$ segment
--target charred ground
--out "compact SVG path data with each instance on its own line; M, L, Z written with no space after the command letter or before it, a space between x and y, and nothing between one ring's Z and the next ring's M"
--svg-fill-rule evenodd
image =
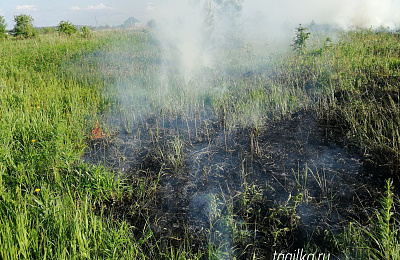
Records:
M318 120L316 113L312 111L300 111L283 119L272 121L263 126L229 130L216 118L197 123L199 129L188 130L187 125L195 126L193 119L153 117L138 125L136 133L119 133L114 136L92 141L85 155L85 160L106 165L122 175L134 190L141 190L140 195L127 196L121 200L107 202L107 212L115 219L128 221L137 237L141 237L144 232L152 232L160 248L179 247L184 243L195 252L207 253L210 246L228 257L247 259L253 255L269 255L277 248L293 249L302 248L329 250L329 236L343 232L343 224L349 219L365 220L368 216L362 211L374 206L386 176L379 176L355 147L347 147L340 132Z

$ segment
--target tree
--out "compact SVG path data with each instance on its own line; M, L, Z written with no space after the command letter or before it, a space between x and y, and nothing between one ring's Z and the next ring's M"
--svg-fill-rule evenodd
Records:
M243 0L214 0L214 1L217 5L222 7L223 9L228 10L232 12L233 11L237 13L240 13L243 7Z
M71 23L72 22L66 21L61 21L58 26L58 32L61 34L67 35L69 36L77 32L77 30L76 26Z
M6 35L6 27L7 25L3 16L0 16L0 37L5 37Z
M15 34L16 36L24 38L29 38L37 36L37 32L33 25L33 23L34 19L29 15L21 14L22 15L18 15L14 16L14 20L15 24L14 28Z
M218 33L223 32L223 34L218 36L221 40L221 36L223 37L227 44L240 44L238 35L240 35L239 31L241 27L240 18L242 14L244 0L209 0L205 7L206 19L208 28L206 28L206 34L209 34L210 32L215 30Z
M152 19L147 22L147 26L150 28L155 28L156 26L156 20Z
M54 34L56 32L56 28L52 27L45 27L38 29L38 33L41 34Z
M304 51L304 50L306 46L306 41L309 37L310 33L306 31L309 29L304 27L300 24L298 28L296 28L297 31L294 40L293 48L298 51Z

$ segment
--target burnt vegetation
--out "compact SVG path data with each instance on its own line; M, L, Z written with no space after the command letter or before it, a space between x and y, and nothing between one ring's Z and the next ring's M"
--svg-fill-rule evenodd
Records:
M0 128L5 134L0 139L0 243L2 259L24 258L35 259L50 256L55 258L130 259L270 259L275 251L288 252L303 248L305 252L330 253L332 258L365 259L369 258L396 259L398 252L399 130L399 37L396 33L361 30L333 33L338 40L333 43L324 32L310 34L305 27L299 26L293 48L278 55L259 48L257 44L241 41L219 53L217 66L201 70L191 78L184 77L173 55L166 57L152 30L145 29L124 31L90 32L90 37L66 37L62 34L44 35L39 46L33 39L4 39L1 63ZM10 56L16 47L22 51Z
M263 73L230 74L229 81L215 80L215 84L228 84L228 92L220 96L207 94L202 108L190 105L185 109L173 112L163 107L160 112L144 115L127 131L123 116L112 121L119 133L94 145L86 153L86 159L94 163L104 163L124 176L134 192L140 191L139 196L135 194L107 203L107 214L132 224L134 236L139 237L150 231L152 236L147 242L147 254L154 254L154 244L163 252L178 248L205 258L219 257L246 259L256 256L261 258L273 254L275 248L286 250L305 248L309 251L330 252L334 257L342 254L341 248L333 242L344 230L346 221L355 220L362 224L370 219L366 208L377 208L376 198L384 187L384 179L394 178L397 190L397 139L388 137L396 134L397 127L382 129L378 138L376 125L395 126L398 112L398 82L395 70L380 74L366 64L359 64L356 57L343 57L354 63L351 68L340 66L332 56L350 52L363 37L379 38L380 34L362 31L343 35L343 41L335 45L324 45L318 54L302 45L302 51L291 54L281 63ZM248 113L259 114L256 125L244 119ZM362 57L376 61L381 55L376 51L372 57ZM377 138L388 140L391 144L380 143ZM273 89L274 84L281 86L279 90ZM367 119L369 125L360 129ZM298 101L300 95L307 101ZM399 44L394 34L394 44ZM190 91L183 86L182 92ZM284 96L274 96L277 92Z

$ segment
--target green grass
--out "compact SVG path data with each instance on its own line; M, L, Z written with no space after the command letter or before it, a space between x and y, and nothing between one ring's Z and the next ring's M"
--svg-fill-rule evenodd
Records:
M400 136L398 130L400 122L399 94L400 60L399 53L400 43L398 34L360 30L342 34L339 42L323 49L320 53L312 57L303 68L310 71L310 82L317 86L322 86L324 90L320 102L319 110L322 119L341 126L348 139L363 149L369 154L376 154L371 159L380 164L388 163L394 165L399 165L399 146Z
M334 244L340 251L345 259L400 259L400 253L399 246L400 246L397 220L393 217L394 213L394 206L398 204L398 200L395 204L393 190L393 181L389 179L386 181L385 192L380 201L381 208L380 209L370 213L371 217L369 225L364 225L358 222L350 222L345 229L343 233L334 237Z
M146 258L139 238L133 238L130 225L121 220L116 220L103 214L102 201L121 198L128 186L115 177L113 173L99 166L88 166L81 163L80 159L98 114L108 107L109 100L102 93L105 84L111 83L109 78L98 71L99 65L94 63L80 64L81 59L101 48L107 48L112 39L107 36L87 40L77 37L59 37L54 35L46 36L36 39L17 41L11 38L0 43L0 174L0 255L2 259L137 259Z
M205 71L206 81L187 81L173 64L163 68L162 51L150 32L142 31L132 32L117 31L113 32L96 32L93 38L63 37L54 34L42 35L37 39L17 40L9 38L0 41L0 259L145 259L149 258L186 259L233 257L235 244L246 248L246 242L251 240L249 229L261 229L276 244L297 226L296 208L303 199L303 194L292 197L266 214L259 212L264 202L263 188L245 181L245 170L243 170L242 191L233 198L226 195L210 195L209 204L215 208L210 217L210 224L217 232L209 232L209 241L223 241L209 245L207 252L192 252L187 238L177 247L163 246L155 237L149 223L145 222L140 232L108 207L136 199L135 213L146 219L146 202L154 200L160 176L171 170L175 174L184 166L186 148L202 133L209 139L211 121L219 122L225 136L225 146L228 131L240 128L251 129L251 155L259 153L255 137L266 122L283 118L299 110L314 109L322 122L341 127L348 140L365 151L365 156L377 162L385 161L398 166L400 155L399 114L400 40L397 34L354 31L341 34L339 42L328 44L316 38L313 47L300 53L292 51L281 54L261 51L250 44L221 53L221 65L226 71ZM138 136L149 136L157 156L167 162L155 175L131 180L119 179L114 172L100 165L95 166L82 163L81 157L90 140L90 133L97 121L109 136L120 131ZM368 248L368 257L398 259L398 233L393 224L391 184L388 183L381 210L373 216L373 226L364 233L361 224L351 225L335 243L339 252L349 256L366 253L361 249ZM186 129L171 129L171 139L162 139L164 121L175 122L186 122ZM156 126L148 126L142 134L137 126L148 118L156 118ZM305 190L306 182L297 175L297 185ZM354 250L348 246L354 242L358 245ZM238 216L246 221L237 222ZM234 201L240 204L239 211ZM220 230L229 230L228 235Z

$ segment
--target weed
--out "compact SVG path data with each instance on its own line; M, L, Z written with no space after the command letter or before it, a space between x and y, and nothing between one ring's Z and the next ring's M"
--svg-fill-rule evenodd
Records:
M372 224L365 226L358 222L350 222L344 232L340 235L334 237L334 241L339 250L343 251L347 258L354 259L366 258L371 259L398 259L400 254L399 245L398 229L394 222L393 215L393 195L392 191L393 183L391 179L387 179L385 187L385 192L380 201L381 209L375 213L374 217L371 218Z

